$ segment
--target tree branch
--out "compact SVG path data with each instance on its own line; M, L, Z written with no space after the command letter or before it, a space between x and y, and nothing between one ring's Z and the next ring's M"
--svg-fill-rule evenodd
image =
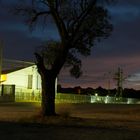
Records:
M91 10L95 4L96 4L97 0L93 0L92 2L88 4L88 6L79 16L72 24L73 27L75 23L76 24L77 23L75 31L72 33L72 39L75 38L75 37L77 34L85 18Z
M45 65L44 64L44 60L42 56L41 58L41 55L37 53L35 53L35 55L37 62L36 64L38 68L38 72L41 74L42 69L44 71L46 71Z
M61 18L59 14L54 7L50 7L51 13L53 17L53 18L55 21L56 25L58 29L58 31L60 35L62 43L63 44L65 44L68 37L68 33L64 22Z
M49 5L47 1L45 0L41 0L41 3L49 7Z
M48 15L52 13L49 11L43 11L41 12L36 13L38 12L36 12L31 18L31 23L35 22L39 16L44 15Z

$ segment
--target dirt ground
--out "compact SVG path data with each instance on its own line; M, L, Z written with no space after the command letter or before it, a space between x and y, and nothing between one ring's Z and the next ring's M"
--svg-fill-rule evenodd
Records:
M66 119L55 118L52 120L47 118L48 123L36 122L36 120L28 123L27 119L39 113L40 109L40 105L35 103L9 103L7 104L0 104L0 140L7 140L11 139L18 140L36 140L40 139L40 140L44 139L51 140L105 140L140 140L140 105L127 105L121 104L123 105L115 104L116 105L108 104L57 104L56 109L57 113L62 114ZM69 119L68 116L79 117L74 119Z

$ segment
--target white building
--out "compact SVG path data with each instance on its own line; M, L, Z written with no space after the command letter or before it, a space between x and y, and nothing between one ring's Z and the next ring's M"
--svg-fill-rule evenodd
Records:
M18 67L14 68L5 70L2 71L2 74L0 80L1 78L1 85L15 85L15 89L16 91L14 92L18 93L25 92L25 93L29 92L31 93L40 92L41 90L41 78L38 72L37 67L34 63L33 65L28 66L24 67L26 66ZM55 88L56 94L57 92L57 80L56 78Z
M1 80L1 84L8 85L15 85L16 89L18 88L21 89L25 89L40 90L41 88L41 78L38 72L37 73L37 69L36 65L31 65L33 66L29 66L24 68L23 67L11 69L2 71Z

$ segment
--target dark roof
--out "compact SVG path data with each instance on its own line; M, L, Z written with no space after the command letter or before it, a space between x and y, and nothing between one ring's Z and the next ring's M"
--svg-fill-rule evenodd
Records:
M32 66L36 63L23 61L17 60L5 59L1 59L3 60L2 65L2 72L0 73L5 74L10 73L15 71L29 67L30 66Z
M10 70L8 69L12 70L16 69L15 70L19 68L23 68L31 66L35 64L36 63L23 61L18 60L6 59L2 59L2 70Z
M17 67L19 68L14 68L10 69L2 70L2 74L6 74L16 71L26 68L27 67Z

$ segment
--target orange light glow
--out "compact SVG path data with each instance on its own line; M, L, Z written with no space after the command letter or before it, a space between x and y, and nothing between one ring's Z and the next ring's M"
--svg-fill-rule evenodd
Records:
M0 80L2 82L6 81L7 79L7 75L6 74L2 74Z

